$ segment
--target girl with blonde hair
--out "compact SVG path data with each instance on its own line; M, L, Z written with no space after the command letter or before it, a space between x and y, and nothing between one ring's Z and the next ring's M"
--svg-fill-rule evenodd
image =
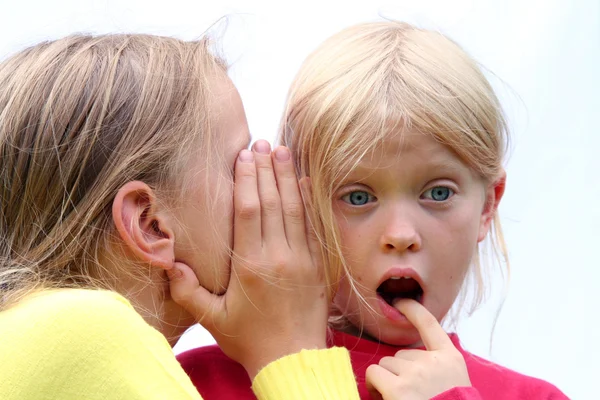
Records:
M528 377L486 361L464 350L456 334L447 334L440 325L455 304L457 312L470 311L484 299L487 254L495 255L500 265L508 265L497 210L504 192L506 177L502 162L509 137L499 101L477 64L454 42L442 34L395 21L359 24L344 30L325 41L305 61L291 86L281 128L281 143L291 149L302 184L310 186L310 220L324 248L323 259L332 286L336 289L330 323L333 329L329 344L349 348L362 398L407 399L563 399L564 394L547 382ZM189 372L200 351L180 357ZM191 375L198 388L207 380ZM216 376L231 368L214 368ZM486 253L483 244L487 237L491 246ZM248 392L236 399L253 398Z
M244 366L258 398L355 398L357 393L346 349L325 349L328 296L323 274L305 230L302 202L288 148L279 147L272 156L268 142L257 142L252 151L246 149L251 138L239 94L227 76L225 64L210 52L208 39L190 42L147 35L73 36L33 46L0 63L0 351L0 399L188 399L201 398L172 353L171 345L197 320L210 330L227 354ZM183 308L193 306L197 313L192 315Z

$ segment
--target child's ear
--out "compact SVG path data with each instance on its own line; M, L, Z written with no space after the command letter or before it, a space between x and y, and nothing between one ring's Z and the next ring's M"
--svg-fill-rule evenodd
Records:
M133 181L127 183L120 188L113 202L112 215L117 230L127 249L140 261L169 270L174 265L174 234L164 213L160 208L153 191L148 185L139 181Z
M500 202L504 194L506 179L506 172L502 170L498 178L489 185L486 190L486 201L482 212L478 237L478 242L481 242L486 236L489 231Z

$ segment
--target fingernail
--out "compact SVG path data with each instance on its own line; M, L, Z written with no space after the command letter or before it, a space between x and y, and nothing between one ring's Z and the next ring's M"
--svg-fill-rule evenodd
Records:
M241 162L253 162L254 159L253 154L252 152L246 149L242 149L244 150L241 150L238 157Z
M256 142L255 141L254 147L253 145L255 151L261 154L269 154L271 149L270 150L270 146L268 142L264 140L260 140Z
M275 157L278 161L283 162L287 162L290 158L290 153L288 149L286 147L280 146L275 151Z

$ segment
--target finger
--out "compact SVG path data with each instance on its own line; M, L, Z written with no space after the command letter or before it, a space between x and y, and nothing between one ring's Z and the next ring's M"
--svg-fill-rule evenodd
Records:
M395 357L391 357L384 357L379 361L379 366L398 376L404 371L407 371L410 365L413 361Z
M398 376L377 364L373 364L367 368L365 377L366 379L366 386L373 399L392 399L393 382Z
M190 267L182 263L175 262L174 266L166 272L169 279L169 285L171 298L195 318L197 322L203 325L207 330L212 331L215 326L221 318L225 310L223 306L222 297L211 293L206 289L200 285L196 276Z
M425 350L411 349L404 349L395 353L395 354L394 358L402 359L408 361L416 361L420 359L424 356Z
M275 175L280 197L286 238L288 243L291 248L298 246L305 247L307 246L304 210L304 206L298 185L298 181L295 172L291 157L290 151L286 147L280 146L273 152L273 166L275 171Z
M253 147L257 175L259 199L260 199L262 235L263 240L273 244L273 240L282 240L285 236L280 197L276 182L273 168L273 164L270 153L270 146L268 142L264 140L258 140Z
M411 299L399 299L394 302L394 307L404 315L416 327L427 350L440 350L446 348L454 347L449 337L437 320L425 307L416 301Z
M237 254L246 255L251 254L262 246L261 235L261 221L260 202L258 193L256 169L254 161L254 154L248 150L241 150L235 165L234 190L234 252Z

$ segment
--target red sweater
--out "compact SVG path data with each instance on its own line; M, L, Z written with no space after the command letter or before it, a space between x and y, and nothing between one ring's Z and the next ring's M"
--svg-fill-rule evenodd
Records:
M523 400L538 399L557 400L568 399L559 389L544 381L523 375L480 358L464 350L461 346L457 335L450 334L451 340L464 357L472 384L470 388L458 387L436 396L434 400ZM233 400L256 399L251 389L251 383L243 367L227 357L217 346L213 345L187 351L178 356L179 361L204 399L209 400ZM398 348L365 340L336 331L331 339L330 344L334 346L346 347L350 352L354 372L356 376L361 399L366 400L371 398L365 386L365 373L368 366L378 362L383 356L394 356Z

